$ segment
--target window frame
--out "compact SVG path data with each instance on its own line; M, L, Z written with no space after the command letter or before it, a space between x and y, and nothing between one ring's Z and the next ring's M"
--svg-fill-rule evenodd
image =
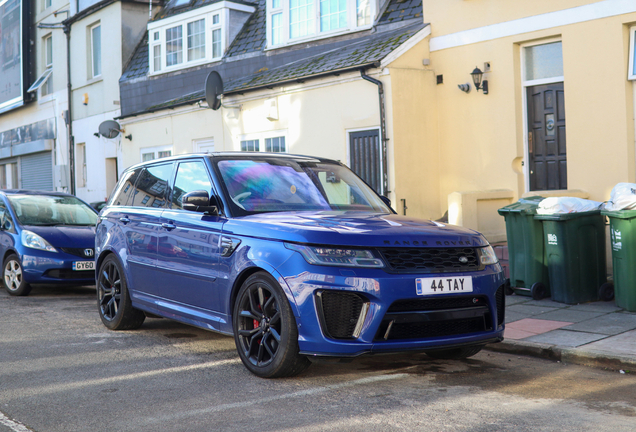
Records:
M101 78L103 69L102 66L102 61L101 28L101 21L89 26L90 44L90 72L91 70L90 78L92 79ZM95 74L95 62L96 58L95 47L94 30L99 27L99 33L100 31L99 40L99 59L98 57L99 65L99 73Z
M290 37L290 0L267 0L266 5L266 29L267 49L273 49L304 42L327 38L346 33L366 30L372 28L375 17L378 7L378 1L374 0L370 0L369 8L370 10L370 23L358 26L357 23L357 16L358 0L347 0L347 26L333 30L321 31L320 26L320 0L313 0L314 22L314 29L313 33L293 38ZM282 12L282 31L281 42L277 44L273 44L273 16ZM274 8L274 2L280 2L279 7Z
M149 22L147 26L148 36L148 54L149 76L157 75L213 62L220 61L223 57L228 47L228 39L230 34L229 23L230 10L251 13L255 12L255 7L223 1L174 15L160 20ZM205 40L205 54L204 58L188 61L188 48L187 25L200 20L204 18ZM166 47L165 30L180 26L182 27L183 51L182 62L167 67L166 58ZM214 57L213 46L213 34L215 30L220 30L220 54ZM156 45L160 47L160 57L159 68L155 68L154 55ZM159 38L155 41L154 32L159 32ZM218 23L214 23L214 15L218 15Z
M43 57L44 73L50 70L51 71L40 87L40 97L51 95L53 93L52 84L52 78L51 78L53 66L53 49L52 32L43 37Z
M163 159L157 156L161 152L169 151L171 152L170 156L164 156L166 157L170 157L174 155L173 149L171 145L165 146L160 146L140 148L140 162L149 162L155 160ZM150 159L146 161L143 160L143 154L153 153L154 155L153 159Z
M276 138L283 138L285 141L285 152L275 152L277 153L290 154L290 143L288 140L288 132L287 128L282 130L276 130L253 134L249 134L241 135L237 137L237 151L242 152L244 151L241 148L241 143L245 141L253 141L255 140L259 142L259 148L258 153L268 153L266 150L266 140Z
M628 71L628 75L627 80L636 80L636 67L634 67L635 54L636 46L636 25L630 26L629 30L630 34L629 43L629 54Z

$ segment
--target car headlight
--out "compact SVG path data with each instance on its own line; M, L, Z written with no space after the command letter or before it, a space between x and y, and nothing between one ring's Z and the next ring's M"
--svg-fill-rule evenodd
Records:
M285 243L286 248L299 252L309 264L333 266L379 268L384 267L383 261L375 256L371 250L350 249L327 246L308 246Z
M21 233L21 241L23 246L36 249L49 251L50 252L57 252L57 250L48 242L43 238L37 234L33 232L24 229Z
M492 247L489 244L489 246L478 248L477 251L481 264L485 265L494 264L498 263L498 259Z

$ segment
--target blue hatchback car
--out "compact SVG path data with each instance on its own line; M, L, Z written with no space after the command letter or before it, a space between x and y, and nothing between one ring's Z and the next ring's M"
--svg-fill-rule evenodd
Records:
M99 313L105 326L114 330L139 328L148 313L234 336L239 356L249 371L263 378L298 375L316 357L351 357L363 354L420 350L436 358L465 358L475 354L486 344L504 339L504 275L489 242L478 232L437 222L396 215L389 203L341 163L321 158L276 154L242 152L180 156L143 163L126 169L106 207L101 212L96 231L97 290Z
M55 284L78 285L93 284L95 279L94 260L94 243L97 214L88 204L69 194L56 192L21 190L2 190L0 194L0 251L3 261L2 281L9 294L17 296L27 296L31 290L31 284Z

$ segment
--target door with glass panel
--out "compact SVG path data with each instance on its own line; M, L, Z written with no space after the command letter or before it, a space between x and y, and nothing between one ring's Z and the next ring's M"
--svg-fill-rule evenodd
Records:
M527 170L528 178L527 187L531 191L567 189L567 165L564 81L562 52L563 48L561 40L552 42L527 45L522 48L524 97L526 101L527 137Z

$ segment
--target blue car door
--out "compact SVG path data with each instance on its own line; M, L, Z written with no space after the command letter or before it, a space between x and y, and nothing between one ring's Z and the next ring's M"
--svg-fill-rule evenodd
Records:
M179 310L181 314L186 313L194 320L203 320L212 325L219 322L218 314L214 313L219 311L218 276L218 269L220 250L220 237L225 218L183 209L181 199L186 193L198 190L203 190L210 194L214 193L205 162L199 158L180 162L177 167L169 208L162 212L162 227L159 234L157 262L160 296L168 301L159 308Z
M166 202L167 184L172 171L172 163L165 163L147 167L139 173L127 207L118 207L119 214L114 215L117 219L125 238L127 250L126 258L130 276L130 284L133 296L144 302L155 303L153 297L157 295L156 289L157 277L156 267L158 238L161 227L161 213Z

